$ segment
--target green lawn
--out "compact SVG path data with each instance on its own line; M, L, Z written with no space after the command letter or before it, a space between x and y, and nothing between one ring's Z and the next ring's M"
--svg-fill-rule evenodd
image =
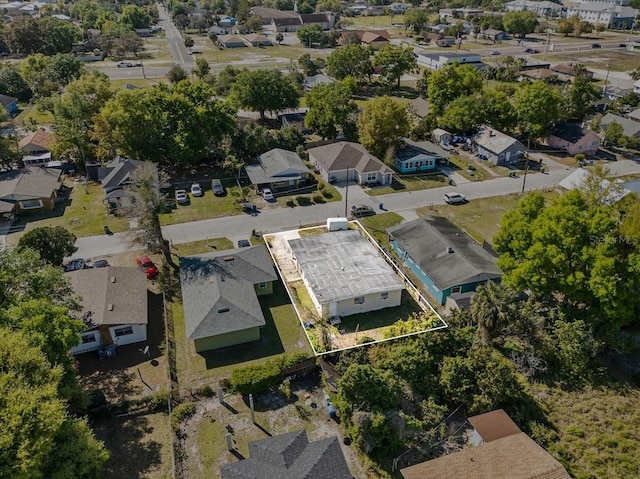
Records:
M220 238L214 238L176 245L171 248L178 256L187 256L207 253L219 250L233 249L235 246L232 241L225 237Z
M423 311L413 297L405 290L402 290L401 306L386 308L380 310L346 316L341 318L340 329L344 329L348 333L359 332L391 326L395 322L408 319L414 313L418 313Z
M401 223L403 218L399 215L395 213L389 212L359 219L360 224L367 230L369 234L375 238L380 244L387 244L387 236L386 229Z
M274 294L259 297L266 323L261 332L261 339L257 342L204 353L196 353L192 342L186 338L183 310L181 303L175 303L171 305L175 327L178 376L181 387L195 387L206 383L215 388L221 378L229 378L232 370L245 365L262 362L266 359L286 352L305 351L311 355L311 351L301 326L282 283L279 281L274 284Z
M331 202L337 202L343 200L341 195L333 185L326 184L324 188L324 193L317 191L308 194L294 195L289 195L278 197L277 200L278 204L283 207L288 207L303 206L313 204L319 204ZM302 205L298 199L300 197L304 199ZM307 198L309 202L306 202Z
M449 160L450 164L455 168L457 173L458 173L470 181L482 181L493 177L481 166L470 160L453 155Z
M468 203L460 205L436 205L428 206L417 209L417 214L421 216L425 215L442 216L446 217L463 229L479 242L486 240L491 241L498 231L502 217L506 212L515 207L522 196L521 194L512 194L507 196L473 199L472 197ZM548 200L557 196L556 192L550 191L543 194Z
M638 66L638 54L622 48L616 50L582 49L580 52L574 51L568 53L556 52L546 55L546 62L559 62L578 61L583 64L588 68L595 68L605 70L610 66L611 71L623 72L627 72L632 70Z
M413 191L441 187L447 185L448 177L438 171L431 173L426 173L411 175L403 175L400 177L394 176L392 184L384 186L370 188L366 190L366 194L373 196L383 195L403 191Z
M233 187L227 188L227 192L225 196L219 197L214 196L210 189L204 189L205 185L202 185L204 190L204 196L200 197L193 197L189 193L190 203L186 205L178 205L172 200L167 201L171 205L169 213L160 214L160 220L162 225L176 224L233 215L242 214L241 207L234 193L237 192L237 187Z

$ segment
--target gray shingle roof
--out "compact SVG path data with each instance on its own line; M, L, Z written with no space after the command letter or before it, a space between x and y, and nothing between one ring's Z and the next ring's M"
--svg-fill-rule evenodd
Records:
M351 479L352 477L336 436L312 442L309 442L305 431L301 430L267 438L249 443L250 457L235 463L226 464L221 466L221 479L261 479L265 478L292 479Z
M14 170L0 175L0 199L11 201L17 201L44 198L49 198L54 190L58 190L61 187L60 178L62 171L56 168L32 167L26 167L19 170Z
M304 274L306 281L320 303L325 304L375 293L402 290L404 286L397 276L368 241L357 230L339 231L290 240L289 244Z
M308 151L309 155L320 163L327 172L345 170L349 167L356 170L361 173L368 172L374 172L389 173L394 172L380 160L371 154L361 145L357 143L343 141L327 145L309 149Z
M275 148L259 156L259 164L255 165L246 165L245 170L253 185L296 179L300 179L303 174L310 172L297 153L279 148Z
M452 223L448 219L440 217L425 216L388 229L389 233L420 267L435 283L442 290L455 286L478 281L499 278L502 274L496 263L496 258L483 248L469 236Z
M487 127L483 127L475 138L476 143L486 149L498 155L505 151L513 145L519 143L518 140L495 129ZM524 145L521 145L523 150L525 150Z
M574 144L592 131L587 128L583 128L578 124L564 121L560 121L554 127L551 134L556 137L570 142Z
M265 247L261 245L252 247L221 251L207 254L181 258L180 263L180 276L187 337L191 339L203 338L265 325L265 320L254 287L258 283L278 280L270 257Z
M405 137L402 147L396 152L396 158L403 160L409 159L422 154L438 158L449 158L450 154L440 147L429 141L425 141L415 142Z
M118 155L116 158L107 164L106 168L99 168L99 177L104 190L108 192L113 189L121 186L129 180L133 171L142 165L144 162L127 158Z
M92 325L148 324L148 314L147 278L139 268L131 267L117 267L111 266L105 268L85 269L65 273L70 280L73 289L82 299L82 314L89 312Z
M628 119L615 114L607 113L601 120L601 128L605 128L611 123L615 122L622 126L624 135L637 137L640 136L640 122Z
M5 108L7 107L18 100L17 98L2 94L0 94L0 105L4 106Z

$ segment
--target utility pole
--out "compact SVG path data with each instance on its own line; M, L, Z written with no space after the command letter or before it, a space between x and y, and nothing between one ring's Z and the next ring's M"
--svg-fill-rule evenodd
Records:
M530 140L528 140L528 148L526 152L525 153L526 155L525 170L523 178L522 193L523 195L525 192L526 179L529 165L529 156L530 144Z
M349 178L349 166L347 166L347 180L345 192L345 218L348 218L348 198Z

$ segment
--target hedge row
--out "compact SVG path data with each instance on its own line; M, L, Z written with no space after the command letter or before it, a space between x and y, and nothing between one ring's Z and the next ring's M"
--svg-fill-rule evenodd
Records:
M250 394L257 394L279 384L281 380L281 373L284 368L294 365L307 359L308 356L304 353L295 353L290 355L284 355L278 358L271 359L260 365L251 365L233 370L231 377L231 382L233 389L243 395Z

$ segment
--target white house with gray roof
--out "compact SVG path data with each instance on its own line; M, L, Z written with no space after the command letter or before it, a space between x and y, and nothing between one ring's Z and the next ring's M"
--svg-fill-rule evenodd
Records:
M71 349L71 354L79 354L112 345L121 346L147 340L148 310L148 292L146 275L139 268L110 266L103 268L92 268L73 271L64 274L70 280L72 288L81 298L81 310L77 317L85 323L86 328L81 334L81 344Z
M520 142L514 138L490 127L486 126L480 128L478 133L474 138L474 144L477 148L477 152L486 156L488 161L495 165L505 165L516 162L520 159L522 153L526 151L526 147Z
M296 152L275 148L259 156L257 164L245 166L245 170L253 186L258 190L268 187L275 191L287 190L299 187L305 185L309 179L311 172L304 163Z
M406 288L395 273L378 253L375 247L357 230L337 231L290 240L288 242L293 261L304 282L319 315L344 316L372 311L400 305L402 291Z
M194 341L196 353L260 340L260 328L266 324L259 301L257 296L273 293L273 282L278 279L270 257L264 245L254 246L180 258L180 277L187 339Z
M638 139L640 139L640 122L630 119L614 114L608 113L602 118L600 122L601 134L605 131L609 125L615 122L621 126L623 130L624 135Z

